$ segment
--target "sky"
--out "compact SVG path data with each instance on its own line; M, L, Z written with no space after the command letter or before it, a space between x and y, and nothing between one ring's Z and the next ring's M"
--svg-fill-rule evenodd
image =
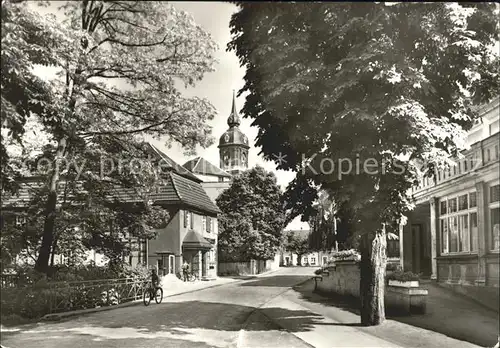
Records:
M219 151L217 147L219 138L228 128L227 119L231 112L233 90L237 91L244 86L245 67L240 67L238 59L235 53L226 51L227 44L230 40L230 32L229 23L232 13L237 11L236 5L222 2L191 2L177 1L172 3L177 9L186 11L192 15L196 23L212 35L213 39L219 46L216 56L218 63L215 67L216 71L208 74L194 88L190 88L184 91L185 95L203 97L208 99L218 111L218 115L209 123L213 128L213 135L216 139L215 144L205 149L198 147L197 154L219 167ZM250 146L248 158L249 167L260 165L269 171L273 171L277 177L278 184L284 189L294 177L294 172L277 170L275 164L265 160L259 155L260 149L254 146L257 134L258 128L251 126L251 119L245 119L241 113L242 123L239 128L248 136ZM190 159L184 156L180 146L174 146L169 149L165 148L161 141L150 140L151 142L163 150L177 162L183 164ZM305 222L301 222L299 217L290 223L287 229L308 229L309 225ZM243 94L236 101L238 111L242 109L245 99Z
M228 129L227 120L231 110L233 90L237 91L244 86L245 67L240 67L238 59L234 52L227 52L226 47L231 38L229 24L232 13L237 11L236 5L222 2L175 1L170 3L179 10L183 10L192 15L196 23L206 31L211 34L213 39L219 46L215 56L218 61L214 72L206 74L202 81L197 82L196 86L185 89L181 86L181 91L187 96L195 96L208 99L217 110L217 115L214 120L209 121L216 142L208 148L197 147L197 155L189 157L184 156L182 146L174 144L171 148L166 148L162 140L147 139L181 165L194 157L200 156L219 167L219 150L217 146L220 136ZM295 174L290 171L277 170L273 162L266 161L259 155L260 149L254 146L258 131L257 127L251 127L251 119L246 119L240 114L242 121L240 128L248 137L250 146L248 158L249 167L259 165L275 173L279 185L284 190L289 182L294 178ZM288 225L286 229L308 229L309 225L298 217ZM37 9L41 12L55 12L62 3L52 1L49 8ZM236 101L237 111L241 110L246 97L242 94ZM54 73L47 70L47 74ZM56 14L58 18L61 14Z

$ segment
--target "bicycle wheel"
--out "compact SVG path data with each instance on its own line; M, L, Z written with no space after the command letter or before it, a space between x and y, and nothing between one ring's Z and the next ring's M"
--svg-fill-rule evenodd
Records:
M148 306L150 304L151 300L151 291L148 289L144 291L143 296L143 302L145 306Z
M163 291L161 287L160 287L156 289L155 296L155 301L158 305L159 304L162 302L163 296Z

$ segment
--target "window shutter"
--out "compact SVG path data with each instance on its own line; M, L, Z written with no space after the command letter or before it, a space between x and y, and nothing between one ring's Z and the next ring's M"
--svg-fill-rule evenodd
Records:
M190 213L190 228L192 229L194 225L194 214L192 213Z
M211 225L212 221L211 217L207 217L207 232L210 233L211 233Z

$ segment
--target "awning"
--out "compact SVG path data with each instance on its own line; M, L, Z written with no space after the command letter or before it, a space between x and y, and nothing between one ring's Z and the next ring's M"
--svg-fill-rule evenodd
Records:
M214 246L199 234L193 230L190 230L186 235L183 241L182 248L186 250L209 250Z

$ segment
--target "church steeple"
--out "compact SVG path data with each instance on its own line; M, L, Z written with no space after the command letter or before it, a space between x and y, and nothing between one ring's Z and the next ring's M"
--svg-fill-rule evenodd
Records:
M233 95L231 112L229 117L228 118L227 122L230 127L235 127L239 126L241 122L236 108L236 101L235 90L233 90Z
M234 89L233 91L233 95L231 111L227 121L229 129L224 132L220 138L219 142L220 166L223 170L234 175L240 173L248 168L248 150L249 148L248 139L245 135L239 128L241 121L236 108L236 97Z

